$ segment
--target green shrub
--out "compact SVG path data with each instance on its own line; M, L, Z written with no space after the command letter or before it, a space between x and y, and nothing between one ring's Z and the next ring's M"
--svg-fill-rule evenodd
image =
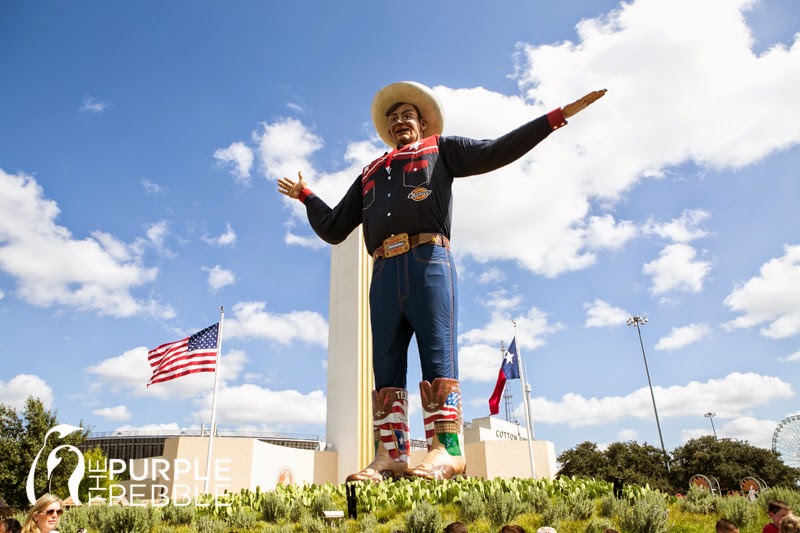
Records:
M299 523L305 517L309 515L308 509L303 505L301 501L295 500L289 508L288 517L290 522Z
M594 500L587 496L582 494L577 494L568 498L568 516L574 520L587 520L593 516L595 509L595 504Z
M766 515L767 511L767 506L770 501L777 500L785 502L792 509L797 513L800 508L800 491L782 487L772 487L760 491L758 499L756 500Z
M665 533L669 530L667 518L667 506L663 494L655 492L649 492L641 495L639 499L631 504L619 517L621 527L624 533Z
M416 505L416 508L408 512L405 517L405 527L406 533L440 533L444 527L442 518L437 508L426 502L421 502Z
M101 529L102 533L149 533L158 521L158 514L156 510L151 508L135 506L108 508L113 510L104 522Z
M684 512L698 514L711 514L716 512L717 503L720 497L713 494L709 491L693 485L683 498L678 500L678 505Z
M222 533L226 530L224 521L214 519L213 517L201 515L196 515L192 528L198 533Z
M486 509L486 514L493 524L500 525L510 523L519 515L522 510L521 503L514 494L497 491L492 494L487 498Z
M603 533L607 529L614 528L614 524L607 518L592 518L588 523L585 530L585 533Z
M461 507L460 517L465 522L472 522L482 517L486 516L486 504L479 493L470 491L462 494L460 503Z
M65 512L58 524L58 530L62 533L76 533L77 530L81 528L89 528L90 526L91 512L89 506L71 507ZM20 522L24 524L24 519Z
M339 510L330 494L325 492L316 494L312 501L310 508L310 514L314 517L321 517L324 510L327 511Z
M616 498L613 494L608 494L601 497L600 502L600 510L599 512L600 516L608 518L616 516L622 513L627 506L627 502L628 501Z
M745 529L758 523L758 507L753 503L749 502L746 498L738 496L728 496L723 498L718 502L717 509L717 513L720 517L724 517L738 525L740 529Z
M170 525L190 525L195 517L196 509L194 505L182 505L178 506L171 504L164 506L161 510L161 515L162 521Z
M321 519L316 516L307 514L300 520L300 527L303 532L310 533L327 533L330 529Z
M257 516L255 512L246 508L242 508L233 511L227 518L226 521L227 525L233 528L249 531L252 531L255 527L257 523Z
M272 523L276 523L287 516L289 512L289 507L286 502L282 499L280 495L274 492L269 492L264 495L263 500L263 508L262 515L265 521Z
M543 525L549 526L557 528L562 520L565 520L569 515L569 510L565 501L560 498L550 502L550 504L542 513Z
M371 514L364 515L360 515L361 519L359 520L360 530L361 532L371 533L377 530L379 525L379 522L377 518Z
M546 492L536 487L532 487L523 497L523 501L529 504L532 512L541 514L550 504L550 499Z

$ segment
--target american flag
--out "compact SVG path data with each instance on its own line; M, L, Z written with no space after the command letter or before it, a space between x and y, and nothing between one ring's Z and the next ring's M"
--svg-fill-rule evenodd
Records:
M425 412L424 423L426 436L429 446L432 442L432 438L435 431L435 422L446 421L456 422L458 419L458 409L460 398L460 392L451 392L447 396L443 405L439 410L431 412Z
M148 352L148 361L153 370L153 374L147 386L157 383L164 382L193 373L206 372L214 372L216 368L217 342L218 336L219 322L191 336L175 342L164 344Z

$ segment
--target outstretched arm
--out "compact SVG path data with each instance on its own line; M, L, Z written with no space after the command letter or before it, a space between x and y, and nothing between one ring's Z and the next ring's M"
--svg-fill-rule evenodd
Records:
M295 183L293 180L285 177L278 180L278 191L282 194L294 199L299 199L301 193L307 186L307 184L303 178L301 171L298 171L298 182Z
M565 119L567 119L581 111L602 97L607 92L606 88L601 90L593 91L579 99L563 107L562 112Z
M307 188L307 184L303 177L302 172L298 172L298 181L283 177L278 180L278 192L290 198L300 200L305 206L310 225L317 235L325 241L331 244L337 244L343 241L357 225L361 223L362 210L361 205L361 176L359 176L339 203L332 209L319 197Z

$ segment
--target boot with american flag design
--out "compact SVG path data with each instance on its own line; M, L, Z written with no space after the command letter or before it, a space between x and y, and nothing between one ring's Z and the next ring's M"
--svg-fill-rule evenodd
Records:
M408 464L409 429L407 416L408 410L407 389L387 387L377 391L373 391L373 426L375 446L375 458L364 470L348 476L345 481L368 481L379 482L385 479L401 477Z
M420 386L428 453L419 465L405 470L404 477L419 477L427 479L448 479L466 472L462 426L462 410L460 386L458 380L446 378L437 378L433 382L421 381Z

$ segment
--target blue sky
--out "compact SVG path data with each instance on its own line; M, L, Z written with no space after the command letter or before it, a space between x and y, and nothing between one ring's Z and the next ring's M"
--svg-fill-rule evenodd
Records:
M714 411L717 434L769 447L775 425L796 410L800 366L800 237L798 231L800 108L795 92L800 83L800 7L791 0L577 2L433 2L405 9L364 2L130 2L35 3L12 0L0 4L0 311L3 334L0 402L20 407L27 394L39 395L67 423L85 422L98 431L197 427L209 418L211 375L196 375L148 388L147 350L214 324L221 304L226 313L218 419L221 427L324 435L327 356L329 249L309 231L301 205L279 196L275 180L302 169L311 187L333 205L365 164L385 150L370 124L369 107L374 92L388 83L409 78L433 87L446 108L445 134L492 138L594 89L608 88L608 94L519 162L490 175L459 180L454 187L453 244L460 274L459 349L466 419L485 416L501 359L498 343L511 341L515 319L532 386L536 437L554 442L558 453L585 440L659 442L638 337L624 320L632 314L650 318L642 331L667 449L712 431L705 413ZM412 401L412 435L423 435L419 406ZM416 350L412 350L409 384L420 380ZM510 382L517 405L522 401L518 382Z

